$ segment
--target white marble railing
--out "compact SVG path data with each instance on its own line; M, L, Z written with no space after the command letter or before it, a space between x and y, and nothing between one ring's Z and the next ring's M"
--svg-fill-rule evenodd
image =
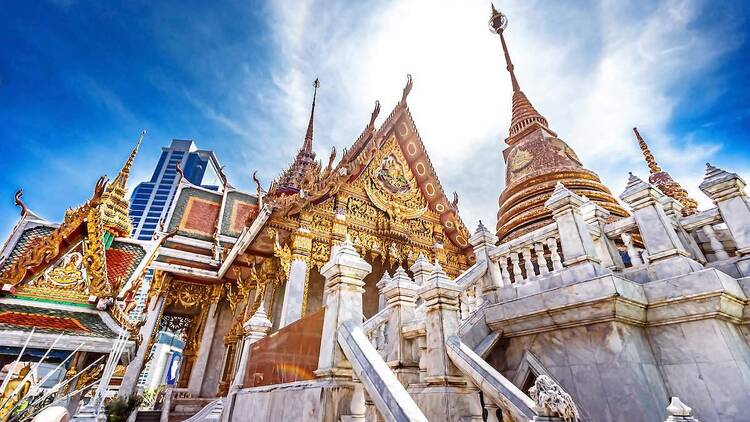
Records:
M511 421L528 421L533 420L537 414L533 400L468 347L456 336L452 336L446 340L446 351L452 363L475 385L483 392L486 401L490 401L503 410L503 414L510 416Z
M624 249L628 259L623 261L623 268L615 268L615 270L621 270L627 268L639 268L647 264L648 260L648 255L643 247L638 246L640 236L638 226L632 216L617 220L604 226L604 235L615 243L619 248Z
M736 247L730 233L719 212L718 208L713 208L694 215L681 218L679 223L683 229L689 233L699 250L702 256L697 258L704 258L705 262L717 262L729 259L736 253Z
M462 287L463 291L459 297L460 305L460 314L462 322L467 319L482 305L482 285L481 281L487 270L487 261L479 261L458 276L455 280L456 284Z
M338 334L338 342L351 365L354 372L378 410L385 420L400 421L427 421L427 419L391 369L369 341L360 327L354 321L345 321L340 327ZM364 406L364 398L361 402Z
M527 283L551 272L561 270L563 266L560 250L558 229L556 223L553 223L498 246L490 254L490 258L499 265L504 285Z

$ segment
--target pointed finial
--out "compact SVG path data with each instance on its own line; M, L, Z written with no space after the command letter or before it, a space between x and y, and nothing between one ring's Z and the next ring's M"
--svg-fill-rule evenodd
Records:
M21 198L23 195L23 191L22 189L18 189L15 194L14 199L15 205L21 208L21 216L22 218L26 216L29 212L27 207L23 201L22 202Z
M492 14L489 23L491 32L498 34L500 36L506 62L506 68L510 74L513 90L515 92L520 92L520 86L515 75L513 63L512 63L506 42L504 36L504 30L506 29L508 22L507 16L497 10L492 3Z
M413 85L413 81L412 76L411 74L407 74L407 82L403 90L402 94L401 103L405 103L408 96L411 90Z
M652 175L653 174L661 172L662 170L657 163L648 146L644 140L636 127L634 127L633 130L637 139L640 148L643 154L650 171Z
M132 167L132 165L142 143L142 141L147 131L143 129L140 134L136 144L122 168L118 174L112 182L112 184L125 189L127 180Z
M374 123L380 111L380 104L378 100L375 101L375 106L371 114L371 116L370 120L368 124L368 128L373 129L374 127Z
M319 78L315 77L317 78L313 81L314 93L312 104L310 118L309 120L302 151L311 155L312 151L313 130L314 124L314 117L315 107L316 103L317 91L320 86Z

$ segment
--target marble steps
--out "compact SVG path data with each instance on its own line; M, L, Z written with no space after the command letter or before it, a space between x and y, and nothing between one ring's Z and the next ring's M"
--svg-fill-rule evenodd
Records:
M161 410L138 410L136 417L135 422L160 422Z

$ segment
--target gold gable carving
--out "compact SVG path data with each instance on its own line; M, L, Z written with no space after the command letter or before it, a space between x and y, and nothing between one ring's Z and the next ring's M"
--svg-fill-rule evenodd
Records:
M428 210L415 179L408 166L395 137L391 136L373 158L368 168L365 183L365 190L368 197L376 207L385 212L391 220L398 222L414 219L422 216Z

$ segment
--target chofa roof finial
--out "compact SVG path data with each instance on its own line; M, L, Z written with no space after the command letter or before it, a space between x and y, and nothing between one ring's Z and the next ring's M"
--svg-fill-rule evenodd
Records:
M411 90L413 85L413 81L412 76L411 74L407 74L407 82L403 90L402 94L401 103L406 103L407 98Z

